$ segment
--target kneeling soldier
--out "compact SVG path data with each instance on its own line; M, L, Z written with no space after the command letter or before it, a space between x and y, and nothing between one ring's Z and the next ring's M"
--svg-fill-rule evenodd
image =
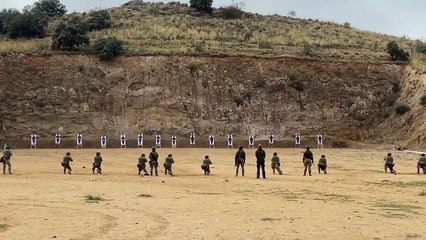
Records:
M323 154L319 160L318 167L318 172L320 175L321 170L325 173L323 174L327 174L327 161L325 157L325 154L324 156Z
M163 165L165 169L165 175L169 174L168 173L172 176L173 176L172 169L172 165L174 164L174 160L172 156L172 154L168 154L168 156L165 160L165 161Z
M95 172L96 169L97 171L98 175L99 174L103 173L100 171L102 171L101 166L103 160L101 156L100 157L100 152L97 152L95 158L94 156L94 161L92 170L92 174L96 173Z
M137 163L138 170L138 174L139 176L142 170L144 173L144 175L149 175L147 169L146 171L146 166L147 160L145 156L145 154L142 154L140 158L138 160L138 165Z
M72 168L71 170L70 164L71 160L72 162L73 160L70 155L71 155L70 152L67 152L63 159L63 162L62 160L61 164L64 169L64 171L63 169L64 174L66 174L66 170L68 170L68 173L71 174Z
M278 158L276 151L275 153L274 151L273 156L271 160L271 165L273 172L274 175L276 169L278 173L280 174L278 175L282 175L283 173L281 169L280 168L280 161L279 156Z
M422 169L424 174L426 174L426 155L423 153L422 153L419 159L417 167L417 174L421 173L420 172L420 169Z
M391 153L388 153L386 157L384 159L385 162L384 169L387 174L387 169L389 168L391 173L396 174L396 171L394 169L395 163L394 165L394 160Z
M212 161L210 160L208 155L206 155L205 158L202 163L201 168L203 171L204 169L204 175L209 175L210 173L210 165L212 165Z

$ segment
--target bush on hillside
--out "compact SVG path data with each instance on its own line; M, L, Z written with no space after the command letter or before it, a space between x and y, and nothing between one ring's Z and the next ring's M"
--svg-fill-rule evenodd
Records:
M54 50L61 50L72 51L77 49L82 46L86 46L90 45L90 38L87 34L87 25L78 17L73 17L69 22L65 23L61 23L56 29L54 35L52 39L52 44L51 48Z
M94 48L101 60L110 60L124 53L125 53L124 46L123 48L124 42L114 37L109 37L107 38L102 38L97 40L94 45Z
M403 102L398 102L395 106L395 111L398 115L402 115L411 110L410 106L407 103Z
M60 0L38 0L40 1L34 3L34 11L40 12L45 14L50 17L59 16L60 16L64 15L67 11L65 5L61 4Z
M243 10L242 12L242 6L239 4L235 3L228 6L220 8L219 11L219 16L224 19L239 19L243 16L244 12Z
M23 13L18 12L14 12L5 19L3 26L8 34L10 38L14 39L21 38L42 38L46 36L47 29L48 25L48 21L47 16L41 13L29 10L24 10Z
M201 12L205 12L211 14L213 9L212 10L212 6L213 0L190 0L190 7L194 8L198 11Z
M409 53L407 52L403 49L394 41L390 41L387 45L387 51L393 61L399 60L402 61L408 61L409 59Z
M15 16L20 14L20 12L18 10L14 9L3 9L0 13L0 33L2 34L6 34L7 32L7 23L11 21L11 19L15 17Z
M424 43L421 41L417 40L415 43L415 49L417 53L421 53L425 54L426 52L426 43Z
M426 106L426 95L423 95L420 100L420 104L423 106Z
M90 31L96 30L100 30L109 28L112 26L112 22L110 13L106 10L95 10L97 11L92 11L89 13L89 17L87 21L89 28Z

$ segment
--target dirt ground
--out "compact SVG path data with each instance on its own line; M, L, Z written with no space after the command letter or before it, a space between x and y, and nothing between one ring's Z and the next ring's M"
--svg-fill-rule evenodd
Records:
M267 179L256 179L254 150L245 150L248 156L245 177L235 177L233 158L236 150L218 149L159 149L161 165L167 153L173 153L176 163L174 167L175 177L165 176L162 166L159 177L138 176L136 166L139 153L149 153L149 149L110 149L101 151L104 161L102 175L92 175L90 167L96 150L70 150L74 159L72 175L63 175L60 163L67 150L13 150L13 175L0 175L0 239L209 239L416 239L424 239L426 193L426 175L416 175L417 154L395 152L397 175L383 173L383 156L388 152L381 150L364 149L358 150L314 149L315 162L324 153L329 161L329 175L319 175L315 168L313 177L303 177L300 149L267 149ZM281 158L285 175L272 175L269 162L274 150ZM214 165L210 176L203 175L200 165L205 154L210 155ZM101 196L101 201L86 201L86 195Z

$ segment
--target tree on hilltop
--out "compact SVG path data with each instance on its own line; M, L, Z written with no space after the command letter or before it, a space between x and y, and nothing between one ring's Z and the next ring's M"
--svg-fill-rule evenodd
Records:
M86 24L82 20L80 17L73 17L69 22L65 23L61 23L56 29L54 35L52 39L52 46L51 46L53 50L62 50L71 51L76 49L81 46L86 46L90 45L90 38L87 34L88 28Z
M399 46L397 42L393 41L390 41L387 45L387 51L393 61L399 60L402 61L408 61L409 59L409 53L407 52Z
M201 12L205 12L211 14L213 10L212 7L213 0L190 0L190 7L197 9L197 11Z
M67 11L65 5L64 5L59 1L61 0L38 0L40 1L34 3L34 11L39 11L37 12L45 13L48 17L60 16L64 15Z

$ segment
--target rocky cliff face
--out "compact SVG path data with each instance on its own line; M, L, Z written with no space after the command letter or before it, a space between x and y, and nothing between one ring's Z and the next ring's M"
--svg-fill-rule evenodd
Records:
M385 120L383 116L386 106L385 101L396 92L403 77L404 67L385 63L376 64L361 62L315 61L288 58L274 59L262 59L238 57L219 58L209 57L152 57L132 56L122 57L113 62L100 62L95 56L77 55L20 55L14 54L0 57L0 113L1 119L0 140L9 142L16 146L28 147L30 133L38 133L41 145L52 146L54 133L62 133L67 144L73 144L76 132L83 133L90 146L97 146L99 135L107 135L118 140L119 132L125 132L134 140L138 132L144 132L147 138L159 130L165 137L174 134L187 138L190 132L196 132L198 136L216 135L218 139L231 132L240 140L247 138L248 134L256 134L262 140L271 129L279 141L285 141L289 144L295 131L312 140L320 132L324 132L328 139L375 140L382 137L369 133Z

